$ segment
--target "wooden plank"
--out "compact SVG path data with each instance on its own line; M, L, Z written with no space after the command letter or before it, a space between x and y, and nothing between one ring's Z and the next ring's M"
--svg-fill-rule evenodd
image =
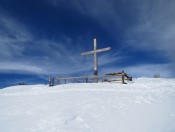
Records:
M94 54L94 50L92 51L90 51L82 53L81 52L82 57L83 55L87 55Z
M86 76L72 77L68 77L58 78L56 78L60 80L71 79L77 79L86 78L84 79L89 78L98 78L109 77L118 76L122 76L122 74L116 74L114 75L109 75L95 76Z
M111 47L109 47L105 48L99 49L95 51L97 53L105 51L111 50Z
M81 53L82 57L84 55L88 55L101 52L111 50L111 47L106 47L108 48L97 49L99 50L94 50L86 52Z
M97 45L96 38L94 38L94 76L98 76L98 65L97 52L95 52L97 49ZM98 82L98 78L94 78L94 82L98 83L96 82Z

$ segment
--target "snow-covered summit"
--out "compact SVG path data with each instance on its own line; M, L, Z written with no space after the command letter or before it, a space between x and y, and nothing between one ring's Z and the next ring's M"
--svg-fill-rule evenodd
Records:
M16 86L0 89L0 131L5 132L171 132L175 131L175 79L147 78L139 78L125 85L118 83L89 83L65 84L52 87L48 87L47 85L26 85Z

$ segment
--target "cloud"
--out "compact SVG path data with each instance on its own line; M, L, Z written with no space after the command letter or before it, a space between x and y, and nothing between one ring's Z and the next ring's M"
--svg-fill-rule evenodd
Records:
M42 69L39 67L33 65L25 64L22 62L18 63L14 62L4 62L2 63L1 61L0 66L0 72L13 73L17 72L18 73L25 73L23 72L31 74L29 73L36 73L34 74L38 73L39 74L44 73L43 69Z
M128 73L130 73L130 75L137 77L141 77L139 76L146 77L154 77L155 74L159 74L161 78L162 77L165 77L163 78L170 77L174 77L174 76L170 68L171 66L171 64L148 64L146 65L140 65L136 66L128 67L125 68Z
M122 28L120 27L124 26L123 23L120 13L121 9L120 11L121 7L120 6L120 5L126 2L119 1L119 5L119 6L117 6L118 4L115 0L95 0L91 1L83 0L75 0L72 2L71 2L67 0L55 0L49 1L51 0L45 0L56 8L63 7L61 6L66 6L66 9L75 10L78 12L80 16L85 16L90 19L96 22L100 26L102 26L105 30L110 32L113 30L113 33L109 34L112 35L115 31L115 30L112 29ZM66 5L66 3L69 3L69 6ZM127 6L126 4L125 6Z
M144 1L142 5L141 3L141 8L139 9L138 20L135 25L131 27L126 31L125 35L126 43L130 46L137 49L144 50L153 51L161 53L168 58L170 58L172 62L175 62L175 59L173 54L175 47L174 40L175 42L175 22L174 24L175 18L175 11L174 4L175 6L175 1L171 1L161 0L159 1Z
M151 51L155 51L156 54L162 52L166 58L171 58L171 61L175 62L175 58L173 54L173 50L175 47L174 40L175 42L175 11L174 4L175 6L175 1L171 0L170 1L164 0L155 1L149 0L131 0L133 1L125 0L95 0L91 1L83 0L76 0L73 2L69 2L69 8L76 10L83 15L91 18L104 28L108 33L111 36L117 41L120 36L121 42L117 44L125 48L129 47L134 49ZM56 7L55 8L65 5L69 1L65 0L53 0L54 1L47 1Z
M1 13L0 16L0 42L3 43L11 43L20 42L24 42L28 41L32 39L32 35L28 30L26 26L11 15L10 15L4 10L0 8Z
M31 40L31 36L32 36L27 30L22 23L19 22L14 19L10 16L9 16L1 10L2 11L0 15L0 50L0 57L1 61L10 60L15 58L16 57L21 57L23 54L24 49L25 51L25 43Z
M12 17L4 13L0 19L0 47L0 73L26 73L31 74L29 73L36 74L70 74L89 70L93 68L93 58L89 57L88 60L80 55L83 50L81 43L83 43L78 40L74 40L74 41L70 38L66 36L60 39L50 39L39 37L33 36L31 32L28 30L27 25L23 24ZM104 65L110 63L111 63L116 59L112 58L109 58L110 54L105 54L105 53L101 56L99 56L99 60L101 60L100 65ZM108 57L108 61L103 61L107 59Z
M24 47L19 45L12 44L9 42L2 42L1 40L0 47L1 45L0 51L0 55L1 61L4 60L12 59L14 56L20 56L23 54L21 54L23 50Z
M154 75L159 74L161 78L162 76L163 78L170 77L174 77L174 73L172 71L172 64L146 64L142 65L144 64L140 64L138 65L133 66L129 66L119 67L121 66L113 67L106 67L101 69L100 72L101 74L114 73L121 72L123 70L130 76L135 77L133 78L142 77L154 77Z

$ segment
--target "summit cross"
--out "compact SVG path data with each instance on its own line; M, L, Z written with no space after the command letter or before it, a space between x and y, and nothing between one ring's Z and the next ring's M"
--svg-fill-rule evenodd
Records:
M94 54L94 76L98 76L98 60L97 53L98 53L110 50L112 48L110 47L99 49L97 49L97 40L98 39L94 38L94 50L86 52L81 53L82 56L87 55ZM93 81L98 82L98 79L97 78Z

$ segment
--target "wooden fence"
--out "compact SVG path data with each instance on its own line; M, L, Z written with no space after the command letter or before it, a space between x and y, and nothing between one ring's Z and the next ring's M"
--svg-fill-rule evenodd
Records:
M116 73L110 73L105 75L99 76L87 76L71 77L61 77L53 78L49 77L49 86L54 86L55 84L55 80L57 81L57 85L59 85L63 83L66 84L68 82L74 83L78 83L83 82L83 83L96 82L94 81L96 78L97 82L107 82L116 81L120 81L123 83L121 84L126 84L125 81L125 80L132 81L132 77L129 77L126 73L125 74L123 70L122 72ZM115 77L120 77L118 78L113 78Z

